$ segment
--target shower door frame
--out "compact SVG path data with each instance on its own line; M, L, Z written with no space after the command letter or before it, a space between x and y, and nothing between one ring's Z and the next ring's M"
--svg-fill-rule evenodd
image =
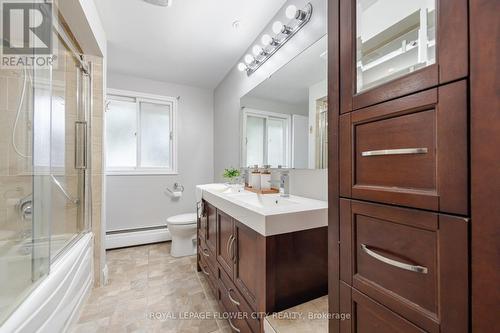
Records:
M91 126L92 104L92 63L86 60L83 54L79 52L75 44L66 31L67 28L58 22L58 20L53 20L53 32L66 44L59 47L65 47L71 54L78 64L78 74L76 96L77 96L78 118L75 124L75 169L79 169L78 174L78 197L77 227L81 227L81 231L59 250L55 255L49 254L49 267L62 256L77 242L87 233L91 231L91 187L90 176L91 154ZM84 125L85 131L83 132L84 140L82 151L84 155L83 162L83 166L77 167L78 153L77 144L78 136L77 125ZM54 235L50 231L50 242ZM83 112L83 119L79 118ZM71 198L67 197L68 201ZM51 226L53 221L51 220Z

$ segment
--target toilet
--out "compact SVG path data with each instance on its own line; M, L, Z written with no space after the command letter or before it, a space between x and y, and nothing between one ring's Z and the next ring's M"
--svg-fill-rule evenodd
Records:
M172 238L171 249L171 255L174 257L182 257L196 254L196 245L197 213L189 213L187 214L183 214L172 216L167 219L167 226Z

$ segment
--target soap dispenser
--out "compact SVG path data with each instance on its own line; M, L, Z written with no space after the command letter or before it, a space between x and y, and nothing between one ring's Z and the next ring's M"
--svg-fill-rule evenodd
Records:
M250 185L253 189L258 190L260 190L261 186L261 174L259 170L258 165L255 165L250 175Z
M271 173L269 169L270 167L270 165L264 165L264 169L261 173L261 190L270 190L271 188Z

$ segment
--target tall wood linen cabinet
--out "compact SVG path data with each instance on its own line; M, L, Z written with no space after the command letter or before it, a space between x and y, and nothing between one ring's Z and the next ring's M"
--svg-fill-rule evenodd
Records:
M485 332L500 319L493 313L500 312L498 288L495 281L499 281L500 159L500 114L498 79L499 25L494 13L500 13L499 1L491 0L329 0L329 19L329 144L329 305L331 313L351 313L351 320L330 320L329 332L467 332L472 331ZM485 86L484 80L494 86ZM497 205L487 204L488 199Z

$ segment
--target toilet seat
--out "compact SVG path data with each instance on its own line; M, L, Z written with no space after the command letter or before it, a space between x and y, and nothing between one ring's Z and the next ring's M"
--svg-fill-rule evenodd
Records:
M167 218L167 224L176 225L183 225L196 224L197 222L197 214L195 213L186 213L188 214L183 214L177 215Z

